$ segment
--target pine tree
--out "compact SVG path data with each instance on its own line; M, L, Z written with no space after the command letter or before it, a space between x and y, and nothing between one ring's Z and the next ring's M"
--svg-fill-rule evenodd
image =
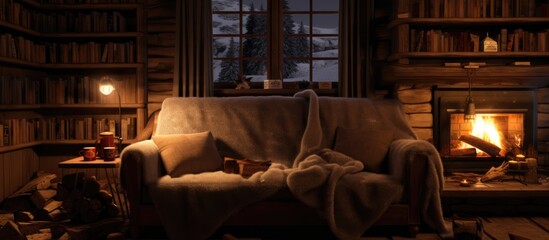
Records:
M283 31L285 35L295 34L294 29L294 23L293 18L291 14L284 14L283 19ZM283 52L285 57L290 56L295 56L295 52L296 48L295 39L293 38L286 38L284 41ZM287 78L292 76L297 70L297 65L296 61L284 61L283 72L283 78ZM288 4L287 0L284 0L283 5L283 10L285 11L289 10Z
M233 82L239 79L239 70L238 61L234 60L224 60L221 64L221 69L219 73L218 78L220 82ZM229 47L226 54L226 57L231 58L235 57L236 53L236 50L238 46L232 37L229 44Z
M262 57L266 56L266 39L261 37L251 37L245 39L243 45L243 56L248 57ZM250 14L246 20L246 34L264 34L266 31L266 15L262 14ZM252 60L254 61L244 61L243 65L244 69L244 73L248 75L257 75L261 74L265 72L264 65L261 61ZM254 11L254 7L253 2L250 6L250 11ZM263 12L264 10L263 6L260 7L260 12Z
M309 47L308 38L306 37L297 37L299 38L295 38L296 50L295 48L296 57L307 57L309 54ZM297 34L306 34L305 28L303 22L301 22ZM304 62L308 62L305 60L301 60L297 62L299 62L303 63Z

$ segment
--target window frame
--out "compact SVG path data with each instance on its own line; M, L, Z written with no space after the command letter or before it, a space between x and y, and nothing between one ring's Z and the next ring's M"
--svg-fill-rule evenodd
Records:
M212 11L212 18L214 14L239 14L239 33L235 34L214 34L212 31L212 39L220 37L233 37L239 39L239 53L238 57L229 58L225 57L217 57L211 56L213 61L220 60L235 60L239 61L239 74L244 74L243 61L250 60L264 60L267 74L267 79L282 79L285 88L293 88L286 85L297 85L300 81L283 81L282 74L285 60L304 60L309 63L308 80L309 84L313 83L313 61L318 60L334 60L338 62L338 67L341 63L341 51L340 47L341 37L341 31L339 21L339 9L331 11L323 11L313 10L313 4L314 0L309 0L308 10L291 11L284 11L283 6L284 0L266 0L267 8L264 12L243 10L243 4L244 0L239 0L239 11ZM294 34L288 35L293 38L304 37L308 38L308 45L309 49L308 56L304 57L284 57L284 40L286 37L283 27L284 14L308 14L309 26L308 33L304 34ZM313 34L313 17L319 14L337 14L338 18L338 32L335 34ZM320 37L330 37L337 38L338 44L338 53L337 57L313 57L314 54L313 39ZM243 50L244 39L248 37L256 37L264 35L268 42L265 57L243 57ZM263 35L253 34L245 34L245 21L244 17L250 14L266 14L266 25L267 32ZM214 89L231 89L235 87L235 83L227 82L214 81ZM251 88L263 88L263 82L250 82ZM339 75L337 79L331 81L333 88L337 88L339 80ZM337 4L341 6L341 0Z

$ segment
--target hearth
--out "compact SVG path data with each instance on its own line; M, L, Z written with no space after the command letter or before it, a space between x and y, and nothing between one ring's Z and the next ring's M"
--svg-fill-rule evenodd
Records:
M464 116L464 110L466 102L467 90L455 89L435 89L434 94L434 142L441 155L446 172L485 172L492 166L497 166L505 160L506 156L513 155L534 147L536 136L536 107L535 92L531 90L519 90L485 89L472 91L472 95L476 108L476 120L465 121ZM469 145L465 142L470 135L487 146L492 146L483 152L482 147Z

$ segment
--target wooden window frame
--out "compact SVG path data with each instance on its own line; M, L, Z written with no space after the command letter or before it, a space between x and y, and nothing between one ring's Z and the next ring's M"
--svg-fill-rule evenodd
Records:
M305 11L304 10L294 11L283 11L283 0L266 0L267 4L267 8L264 12L254 11L243 11L243 4L244 0L239 0L239 11L212 11L212 16L215 14L239 14L239 33L235 34L212 34L212 38L225 37L232 37L239 39L239 56L231 58L225 57L213 57L213 61L220 60L234 60L239 61L239 73L243 74L243 61L250 60L256 60L265 61L265 65L267 73L267 79L282 79L282 72L284 60L306 60L309 64L309 83L313 83L313 61L318 60L336 60L340 65L340 53L335 57L313 57L313 38L320 37L333 37L338 39L338 51L340 51L340 34L313 34L313 16L320 14L339 14L339 10L329 11L313 11L314 0L309 0L309 9ZM309 22L308 34L291 34L290 37L307 37L309 45L309 54L305 57L284 57L283 50L285 35L283 31L283 24L284 14L308 14ZM248 37L265 37L268 41L266 57L244 57L242 52L244 39ZM263 34L244 34L245 28L244 17L250 14L266 14L267 33ZM214 89L230 89L235 87L235 83L214 81ZM262 88L263 82L251 82L252 88ZM296 85L296 81L284 82L284 85ZM337 87L338 79L331 83Z

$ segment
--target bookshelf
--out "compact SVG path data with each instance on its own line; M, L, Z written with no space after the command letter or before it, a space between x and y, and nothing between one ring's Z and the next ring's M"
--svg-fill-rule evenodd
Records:
M466 64L470 62L481 62L486 64L475 72L475 79L486 81L497 78L499 82L520 80L519 87L541 87L549 76L549 2L537 0L422 0L393 0L393 18L387 25L392 37L390 53L386 59L387 63L383 70L383 79L387 82L426 83L435 84L439 81L454 84L465 80L465 70L459 68L445 67L445 63ZM484 51L483 43L487 36L497 43L497 51ZM518 62L530 64L528 66L516 66Z
M31 148L41 145L91 145L103 130L116 132L117 124L121 124L122 133L116 133L124 138L124 144L132 143L140 130L144 127L147 115L146 92L145 88L144 11L142 1L133 0L0 0L0 74L0 154ZM122 123L118 123L118 102L114 96L102 96L98 91L99 80L105 77L112 79L121 96Z

